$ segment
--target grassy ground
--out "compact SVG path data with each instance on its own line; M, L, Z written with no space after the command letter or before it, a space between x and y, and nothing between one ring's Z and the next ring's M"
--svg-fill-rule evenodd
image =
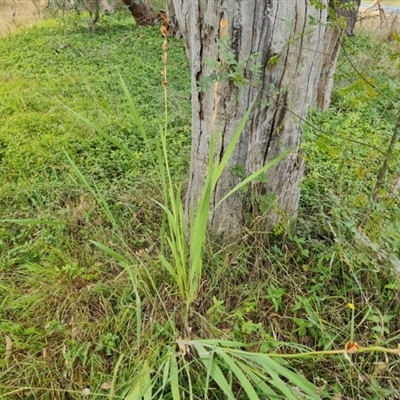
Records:
M10 34L22 27L32 25L53 14L56 8L57 1L29 0L0 0L0 36ZM153 8L155 10L159 10L165 8L165 0L152 0L148 2ZM105 2L107 5L107 0Z
M58 22L51 21L2 39L0 43L1 74L1 126L0 131L1 183L0 218L52 218L65 220L66 226L25 226L2 224L0 231L1 285L1 329L12 341L12 360L2 360L0 392L6 393L4 386L48 387L47 399L64 398L63 389L81 391L93 378L100 384L111 377L115 359L124 347L126 354L130 353L132 306L131 288L118 267L87 242L89 238L107 242L120 239L107 224L92 197L83 189L66 158L66 152L85 174L103 190L108 201L112 202L122 230L130 231L129 246L132 253L144 251L153 244L152 233L158 229L156 208L146 199L150 194L157 198L161 195L154 182L155 172L126 103L118 76L119 72L130 89L151 138L158 136L163 118L163 94L160 75L162 42L158 28L148 29L133 28L131 18L114 17L112 21L103 20L95 35L89 35L86 28L74 26L65 36ZM186 175L190 138L189 115L190 109L188 67L181 42L171 40L169 72L171 83L169 89L170 123L172 167L177 180ZM123 140L135 152L135 159L129 159L76 119L65 107L70 107L95 121L111 134ZM28 394L21 392L20 398L29 398ZM105 365L99 369L95 365Z
M174 365L182 373L176 384L180 398L224 398L188 345L177 345L177 339L213 338L246 342L251 350L277 354L343 349L348 340L364 346L397 347L400 340L399 278L392 268L400 263L400 212L398 200L391 191L400 168L398 147L390 164L390 175L379 195L379 203L372 206L368 200L394 127L399 100L399 43L391 30L380 42L364 33L347 41L338 67L332 107L327 113L315 112L309 116L314 128L304 125L304 154L307 164L296 231L282 223L272 233L260 232L256 224L247 228L239 242L228 246L207 243L201 292L187 317L176 287L159 262L161 212L151 198L162 201L162 192L152 160L164 118L164 98L160 80L162 41L158 29L132 28L131 19L119 14L103 19L93 35L78 18L66 21L66 33L58 22L50 21L0 40L0 148L0 220L19 219L63 221L61 225L4 222L0 223L0 395L6 399L142 398L131 389L151 382L154 398L177 399L173 384L166 389L165 382ZM288 366L339 399L397 399L400 373L399 357L378 352L354 355L350 361L342 356L316 356L291 360ZM189 72L181 41L170 39L168 53L168 147L174 181L186 181L189 160L190 128ZM133 152L130 158L76 118L66 107L77 111L123 142ZM122 91L117 73L121 74L133 97L150 139L146 147ZM67 154L108 203L113 219L107 218L98 195L90 192L68 160ZM100 249L95 243L101 243L129 260L131 269ZM246 398L237 382L233 384L236 399ZM373 88L355 73L353 65L373 84ZM219 362L228 380L233 377ZM141 279L130 279L134 273Z

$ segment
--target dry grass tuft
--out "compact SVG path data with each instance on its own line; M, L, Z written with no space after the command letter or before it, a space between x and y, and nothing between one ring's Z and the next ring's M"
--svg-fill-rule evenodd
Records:
M381 41L390 40L395 32L400 33L400 14L396 13L388 13L376 11L372 11L364 13L361 11L360 15L357 22L355 30L356 33L362 33L374 38L377 42Z
M43 19L44 3L40 0L0 0L0 36L3 35L10 34L15 31L20 27L35 24Z

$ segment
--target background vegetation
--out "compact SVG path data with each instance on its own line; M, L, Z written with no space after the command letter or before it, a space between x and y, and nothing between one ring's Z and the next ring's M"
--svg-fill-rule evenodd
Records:
M249 345L249 350L279 354L339 350L352 340L366 346L397 348L400 341L399 301L400 241L399 201L396 186L400 168L398 145L390 162L389 174L375 204L370 197L396 122L399 104L399 29L396 21L373 32L361 32L345 42L337 72L332 107L328 112L313 111L304 127L304 153L306 168L300 213L296 221L284 221L271 232L262 232L254 220L237 243L227 246L206 241L202 285L187 321L176 286L159 261L161 209L152 199L164 202L158 171L153 162L165 118L161 59L163 39L157 28L133 28L130 15L103 16L93 35L88 33L85 20L73 16L63 24L54 19L0 39L0 183L0 396L13 399L141 398L143 386L152 385L154 398L184 398L223 399L222 391L210 381L210 374L194 355L195 348L176 339L208 339L238 341ZM399 358L380 352L371 352L347 358L342 355L298 357L285 364L336 398L397 399L400 373ZM190 79L182 42L169 38L167 145L172 181L185 184L188 169L190 138ZM87 118L130 149L129 157L69 111L67 107ZM145 142L120 84L118 72L127 85L149 138ZM105 252L93 243L101 243L134 266L133 271L147 271L136 280L111 251ZM247 398L241 386L232 382L236 398ZM220 364L228 382L235 375ZM165 388L166 371L170 373L171 389ZM175 368L185 374L178 380L171 371ZM31 223L40 220L63 222L51 224ZM104 203L113 216L107 218Z

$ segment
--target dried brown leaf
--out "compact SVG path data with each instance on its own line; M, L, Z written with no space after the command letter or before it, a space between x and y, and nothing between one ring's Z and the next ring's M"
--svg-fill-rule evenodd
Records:
M106 382L101 385L101 389L106 390L108 390L112 388L112 382L110 381L108 382Z
M160 31L164 37L168 37L168 33L169 35L167 28L165 26L161 26L160 29Z
M357 353L359 349L359 345L355 342L347 342L345 346L345 352L351 354Z
M178 339L177 343L180 350L183 356L187 356L186 355L189 351L189 349L186 344L185 344L179 340Z
M376 367L374 373L374 375L378 375L384 371L387 368L388 364L387 362L377 362L375 363Z
M228 20L226 19L221 18L220 23L220 35L222 39L225 39L227 37L228 33Z

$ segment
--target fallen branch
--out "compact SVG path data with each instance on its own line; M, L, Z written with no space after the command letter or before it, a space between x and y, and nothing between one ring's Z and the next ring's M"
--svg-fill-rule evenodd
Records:
M362 14L367 13L371 11L374 7L378 6L378 8L381 12L381 4L380 6L381 0L374 0L372 4L362 11L359 13Z

